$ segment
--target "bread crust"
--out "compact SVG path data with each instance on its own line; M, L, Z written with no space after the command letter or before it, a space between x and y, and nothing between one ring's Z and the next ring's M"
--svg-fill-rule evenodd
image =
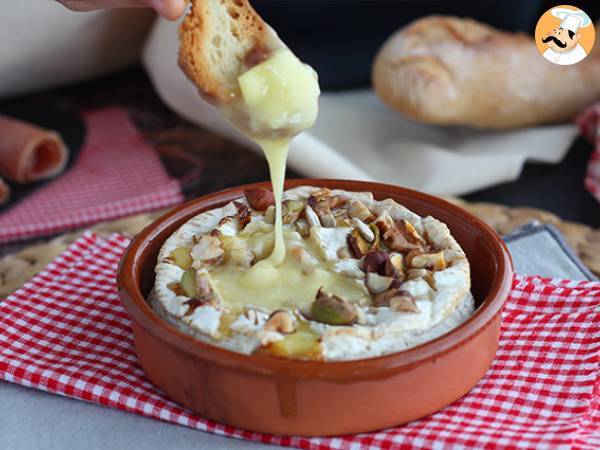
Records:
M246 64L246 59L254 52L258 52L267 47L268 26L253 9L248 0L191 0L189 12L181 24L179 32L180 39L179 58L179 65L183 71L196 86L202 96L213 103L229 103L234 101L237 88L237 78Z
M570 119L587 105L600 98L600 53L597 48L583 62L570 66L555 66L540 55L532 38L525 34L503 32L473 20L454 17L431 16L416 21L392 35L379 51L374 62L372 74L374 88L385 103L408 117L421 122L444 125L466 125L474 127L500 129L552 123Z

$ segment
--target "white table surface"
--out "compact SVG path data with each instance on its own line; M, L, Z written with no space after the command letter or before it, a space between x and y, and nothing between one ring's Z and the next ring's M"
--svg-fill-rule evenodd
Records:
M212 449L240 449L249 450L262 448L274 449L279 447L218 436L109 408L14 385L0 381L0 449L15 450L106 450L125 449L129 450ZM517 269L520 273L576 279L585 279L586 274L580 270L554 234L546 228L542 227L536 231L527 231L508 242Z

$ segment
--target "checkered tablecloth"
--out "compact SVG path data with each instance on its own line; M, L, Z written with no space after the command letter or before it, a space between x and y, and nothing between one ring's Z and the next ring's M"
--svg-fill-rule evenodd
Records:
M118 261L128 243L126 238L116 234L106 240L88 232L25 286L0 303L0 378L11 382L116 408L213 433L267 443L313 449L424 448L600 448L600 282L581 282L518 276L504 310L500 346L496 359L485 377L469 394L436 414L407 425L372 433L334 438L281 437L243 431L202 419L169 400L147 380L135 357L129 319L117 296L115 276Z
M183 201L183 196L178 182L168 175L154 149L145 142L122 108L110 108L83 114L86 130L86 140L75 163L66 173L28 196L6 212L0 215L0 244L51 235L65 230L146 211L160 209Z
M590 158L585 178L585 186L590 193L600 202L600 101L585 111L578 117L576 121L583 135L587 137L594 145L594 149Z

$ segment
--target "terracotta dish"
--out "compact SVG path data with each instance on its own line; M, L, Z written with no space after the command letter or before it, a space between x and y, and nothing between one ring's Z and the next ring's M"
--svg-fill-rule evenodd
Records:
M132 319L135 347L140 363L151 380L174 400L205 418L243 429L274 434L320 436L365 432L398 425L426 416L459 399L478 383L489 367L497 350L500 327L500 311L511 287L513 272L510 257L500 237L482 221L453 204L425 194L386 184L349 181L303 179L287 181L286 188L307 185L372 192L377 199L392 198L421 216L431 215L446 223L471 262L472 289L478 308L468 320L452 331L434 340L402 352L369 359L339 362L304 361L235 353L203 343L178 331L153 312L145 299L154 281L154 269L158 252L164 241L182 224L200 212L221 206L238 197L249 187L270 187L266 182L232 188L194 200L171 211L151 224L135 238L122 259L118 275L119 294Z

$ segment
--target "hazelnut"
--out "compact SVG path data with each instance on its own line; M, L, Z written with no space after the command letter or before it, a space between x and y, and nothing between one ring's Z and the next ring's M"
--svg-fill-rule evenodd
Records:
M347 240L348 245L353 256L358 259L361 258L368 253L371 249L371 245L365 240L361 234L357 229L353 229L351 233L348 235Z
M372 250L365 255L362 262L362 267L365 272L372 272L377 273L381 275L387 275L387 266L389 263L389 255L385 252L377 250Z
M267 320L264 326L264 331L272 331L284 334L288 334L292 333L296 330L297 322L293 316L287 311L283 310L278 310L273 312Z
M444 257L443 250L435 253L414 253L410 259L410 261L408 257L411 256L412 251L407 255L407 266L415 268L422 268L437 271L446 269L446 263Z
M255 188L251 189L248 189L244 192L249 205L257 211L264 211L271 205L275 205L275 200L273 192L271 190L260 188Z
M376 295L373 300L374 305L378 307L387 306L398 312L407 312L416 313L420 312L413 296L409 292L395 288L393 288Z
M371 294L378 294L382 292L387 291L392 285L394 278L390 277L383 276L373 272L369 272L366 276L365 285Z

